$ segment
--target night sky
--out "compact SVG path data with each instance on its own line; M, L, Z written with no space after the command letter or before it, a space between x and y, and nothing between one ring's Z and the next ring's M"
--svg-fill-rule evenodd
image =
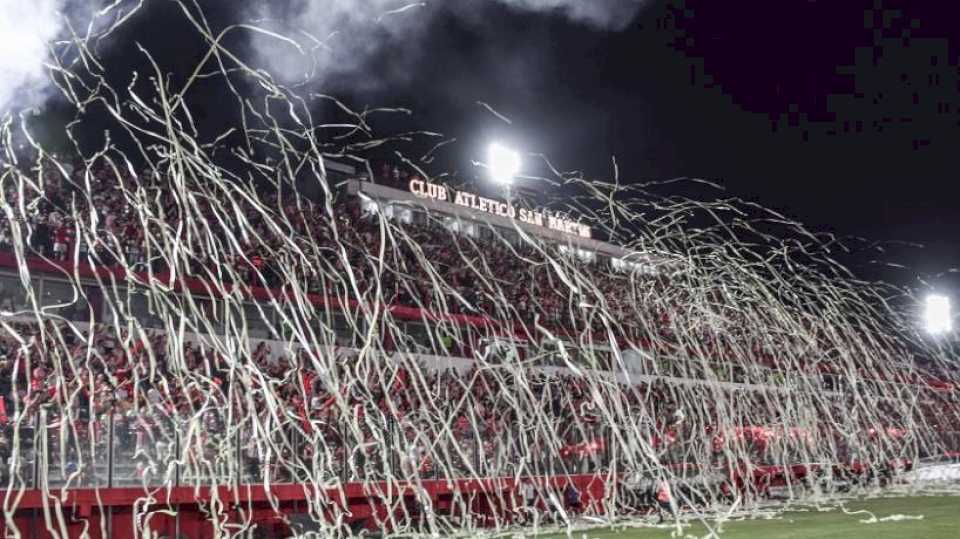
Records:
M817 230L878 240L926 243L924 250L889 245L878 257L910 266L909 271L863 266L874 255L862 254L852 261L863 275L916 285L918 274L934 275L960 266L957 155L960 145L960 97L958 73L960 34L954 2L909 0L651 1L632 18L603 29L554 12L531 12L479 0L450 0L395 16L399 31L373 35L362 55L347 51L355 65L320 75L307 87L336 95L355 107L400 106L413 109L413 116L385 121L385 132L417 127L441 132L459 140L445 149L434 166L464 175L477 174L470 159L481 159L488 140L502 138L526 152L546 154L561 170L583 170L589 177L610 178L612 157L617 157L623 182L700 176L724 185L728 196L738 196L777 209ZM127 80L132 69L143 69L143 57L130 51L133 42L143 43L176 81L206 50L175 5L162 0L153 3L113 37L105 54L117 82ZM203 1L212 28L244 19L237 2ZM215 127L232 119L218 108L221 96L212 91L193 96L194 106L204 110L202 121ZM939 286L960 291L960 282L954 274L934 280ZM509 126L477 104L481 100L512 120ZM244 51L241 39L232 44Z

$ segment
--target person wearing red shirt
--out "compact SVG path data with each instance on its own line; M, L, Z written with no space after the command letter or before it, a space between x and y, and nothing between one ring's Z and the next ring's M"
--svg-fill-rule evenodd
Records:
M67 249L70 235L70 229L65 223L61 223L56 229L54 235L54 257L58 260L62 260L66 258Z
M665 513L669 512L670 516L676 519L676 512L671 488L669 482L662 478L657 487L656 498L660 513L659 518L659 523L663 523Z

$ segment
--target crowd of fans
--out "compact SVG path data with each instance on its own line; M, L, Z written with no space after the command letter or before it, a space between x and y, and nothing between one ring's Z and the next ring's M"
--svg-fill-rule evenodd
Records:
M306 352L292 358L270 359L266 343L258 346L249 362L263 378L249 383L229 374L232 363L217 352L185 343L180 364L170 356L166 337L160 331L131 346L109 326L93 326L89 332L50 322L43 329L31 323L16 322L0 338L1 422L7 430L3 446L10 447L12 429L39 431L40 416L52 440L58 439L61 429L70 429L67 459L77 465L92 437L100 450L109 442L107 432L111 425L119 447L140 464L139 472L163 473L158 458L174 449L174 437L185 436L190 421L200 421L204 427L193 443L202 448L226 435L229 413L259 415L272 404L279 406L278 421L290 436L273 457L287 463L293 435L304 441L318 435L343 467L349 459L345 452L348 438L361 448L358 461L388 459L351 472L351 479L369 478L371 466L384 474L393 453L418 456L416 466L425 473L438 473L435 462L456 462L456 473L465 475L470 467L495 465L491 459L473 460L478 450L494 456L493 443L518 422L517 414L547 413L555 426L567 425L567 432L553 433L572 444L594 440L600 433L575 431L598 420L581 379L532 373L522 383L531 390L531 403L546 403L540 412L519 411L514 402L519 392L501 376L485 376L474 367L467 372L426 368L395 368L388 373L373 367L365 377L349 370L358 368L353 352L340 351L334 363L336 370L323 380ZM428 441L445 437L462 448L440 459L429 457ZM374 431L379 429L378 438L391 429L415 447L373 447ZM245 461L255 464L264 457L264 444L245 453ZM301 442L300 449L311 453L318 445ZM291 474L291 467L275 470L278 475ZM449 433L442 432L449 422Z
M309 292L338 299L412 306L440 315L476 315L516 324L510 328L526 339L535 338L541 327L575 340L587 330L605 342L610 329L637 348L667 350L695 346L694 355L733 356L752 362L798 370L800 361L817 362L831 350L829 323L822 329L805 328L806 320L780 322L754 300L727 307L734 299L720 295L721 284L700 285L690 279L675 285L665 267L658 273L616 271L603 260L586 261L552 243L518 240L512 232L475 225L473 237L456 231L440 216L420 215L416 222L383 221L383 213L365 211L360 198L336 195L330 207L323 201L311 201L275 186L248 191L231 191L208 179L198 178L193 195L174 189L168 179L148 169L135 176L125 168L106 166L87 168L81 160L55 166L49 161L39 174L40 191L21 190L11 181L4 191L5 202L18 211L16 220L0 219L0 251L13 249L13 228L16 224L27 247L26 256L39 256L104 268L122 267L133 271L176 272L211 282ZM768 342L771 333L789 334L799 330L825 335L823 348L808 350L806 359L774 357L793 347L792 342L779 349Z
M730 392L706 386L693 388L660 383L599 387L583 376L532 369L444 368L417 363L361 361L355 351L307 352L272 359L264 342L245 360L232 360L212 349L185 342L178 359L161 331L139 341L104 325L82 331L49 321L43 329L33 323L13 323L0 341L0 375L5 433L0 447L11 457L14 430L20 431L21 452L45 445L54 481L64 481L76 471L75 481L103 481L108 443L115 444L114 460L124 463L114 482L173 481L171 463L177 455L190 454L179 480L228 479L236 472L251 481L309 481L317 466L326 472L323 481L411 478L544 475L595 472L610 464L613 451L626 451L635 444L618 444L611 429L634 421L627 435L647 443L663 462L720 466L732 458L773 465L788 461L884 462L900 455L908 437L929 456L956 449L960 418L944 411L945 401L927 400L907 415L901 402L876 400L874 414L862 410L853 396L826 401L808 395L805 403L788 402L796 397ZM22 454L22 479L31 478L34 454ZM840 425L860 425L854 441L840 436ZM618 458L641 461L641 446ZM923 432L940 432L944 438L920 439ZM247 368L258 375L250 379L237 373ZM317 369L318 361L333 370Z
M295 271L305 290L321 294L342 294L344 288L355 284L361 295L377 288L381 297L395 303L423 307L436 312L483 315L529 323L536 319L557 325L586 324L602 329L602 317L570 316L569 310L585 301L602 304L596 310L623 324L656 326L656 333L669 334L669 315L657 304L637 300L636 278L612 271L607 263L587 264L571 255L559 255L558 246L522 241L488 241L456 234L440 220L423 220L409 226L394 220L381 271L375 258L381 247L380 216L363 210L357 198L337 197L334 218L327 214L325 206L275 189L258 189L256 204L246 200L225 200L231 193L215 193L186 204L159 175L146 170L135 178L127 169L107 167L88 169L78 160L64 169L48 165L42 175L43 196L31 193L20 201L21 191L11 184L4 192L6 202L15 208L23 204L29 209L19 228L32 255L79 262L106 268L121 266L134 271L168 272L175 263L169 250L157 245L162 228L188 231L178 238L192 247L184 265L188 274L275 289L289 282L290 267L305 262L276 254L290 250L285 243L293 237L315 268ZM12 223L0 221L0 251L13 249ZM567 277L576 283L565 282L550 262L566 264ZM216 216L242 212L242 222L221 221ZM231 236L238 240L239 248L224 248ZM77 218L91 225L78 234ZM652 283L665 284L666 277L646 277ZM149 220L136 207L150 206ZM205 234L215 236L208 245L198 236Z
M841 457L881 462L899 451L890 432L923 426L926 432L960 432L957 413L944 413L945 400L934 394L913 409L889 399L874 402L870 413L850 396L827 401L815 395L745 394L709 385L672 385L662 381L625 385L557 371L476 364L456 370L420 364L409 358L385 362L352 349L310 347L278 354L264 342L249 352L229 356L221 347L196 345L157 331L144 334L95 321L86 327L56 321L8 323L0 334L0 421L6 426L0 450L8 459L29 446L36 457L42 444L59 478L95 481L106 444L113 443L131 464L126 480L171 481L175 469L181 483L238 474L251 480L354 481L376 478L516 476L597 471L616 456L641 468L649 459L644 443L663 461L717 465L744 458L770 463L807 459L841 459L833 444L803 442L804 437L822 441L856 425L862 443ZM6 205L28 208L26 221L0 220L0 249L11 250L18 229L30 250L26 255L161 273L178 268L200 278L271 289L298 287L325 296L376 299L437 313L481 315L500 320L595 331L614 324L634 340L679 345L672 307L683 303L682 293L663 276L638 278L561 255L549 244L459 236L437 220L388 224L354 200L338 199L332 217L324 204L304 201L275 190L259 190L257 203L206 193L187 203L152 171L134 178L128 170L105 167L91 171L77 162L66 169L48 167L42 174L43 197L9 186L4 191ZM765 428L764 435L741 429L749 426L804 425L803 437ZM33 478L31 461L23 457L7 470ZM932 454L944 448L936 439L913 440ZM656 287L670 299L650 301L647 292ZM592 319L583 302L602 304ZM163 244L173 230L183 245ZM291 256L290 239L303 250ZM58 443L38 444L42 436ZM221 224L226 214L237 220Z

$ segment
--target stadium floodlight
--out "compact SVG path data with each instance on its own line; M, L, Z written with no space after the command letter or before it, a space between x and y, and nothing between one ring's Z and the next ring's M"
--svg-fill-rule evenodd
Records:
M949 298L945 296L936 294L932 294L926 297L924 316L925 326L928 333L935 335L946 333L952 331L951 307Z
M488 150L488 166L492 177L496 182L508 184L512 183L513 179L520 170L521 160L519 153L498 143L492 143Z

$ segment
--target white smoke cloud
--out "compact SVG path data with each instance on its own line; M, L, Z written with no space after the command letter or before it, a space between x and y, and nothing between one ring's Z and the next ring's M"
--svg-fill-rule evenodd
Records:
M113 28L112 24L135 12L143 5L145 0L0 0L0 116L25 109L41 107L53 94L54 87L50 72L65 69L77 58L77 47L96 42L101 53L105 48L102 40Z
M270 35L253 33L250 41L254 64L286 83L313 81L324 82L337 77L349 76L352 90L361 89L365 85L379 85L383 80L403 76L404 68L419 59L419 37L428 30L434 14L441 8L452 14L483 23L483 4L503 4L519 11L561 15L573 21L595 29L614 31L623 30L650 0L469 0L463 1L411 0L256 0L248 3L247 16L259 26L296 41L301 49ZM394 73L373 73L366 61L384 51L389 52Z
M622 30L627 27L643 7L648 4L650 0L496 0L519 9L541 12L555 12L563 15L577 22L602 29L617 31Z
M301 50L275 37L253 33L250 41L255 65L275 75L284 82L316 81L349 74L351 88L362 89L364 84L377 85L403 75L405 67L420 59L419 41L437 10L442 7L455 14L460 10L472 18L483 2L504 4L518 10L559 14L592 27L618 31L628 24L648 0L471 0L459 3L434 0L249 0L244 13L263 27L295 40ZM69 19L74 28L84 28L98 5L106 5L102 0L0 0L0 114L23 108L40 106L51 94L52 85L46 64L50 63L55 40L62 35ZM366 61L387 50L392 58L386 69L393 72L371 73Z
M296 42L299 47L270 35L253 32L250 43L254 54L254 64L286 83L329 78L359 71L367 59L391 44L402 46L401 54L412 54L410 48L415 46L417 33L426 27L432 13L431 6L424 2L393 0L282 0L250 2L248 15L258 26Z
M64 4L64 0L0 0L0 114L7 112L12 106L29 107L40 105L48 94L49 79L44 66L49 59L50 43L60 32L63 26L63 19L60 14Z

